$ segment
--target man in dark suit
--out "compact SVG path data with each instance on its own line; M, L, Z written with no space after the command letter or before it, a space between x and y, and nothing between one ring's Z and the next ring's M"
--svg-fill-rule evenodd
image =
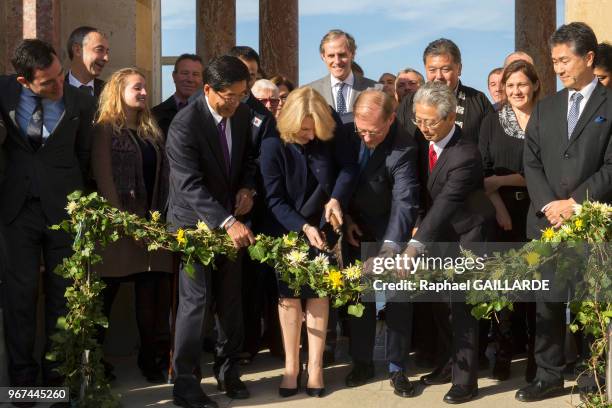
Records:
M429 145L426 162L428 167L420 169L425 173L422 178L426 183L427 190L424 199L425 213L413 238L406 249L406 253L413 257L419 254L436 242L456 242L463 247L469 247L470 243L484 243L490 236L495 218L494 208L484 193L482 161L477 145L464 138L460 127L456 125L456 98L451 89L440 83L428 82L414 94L414 122ZM441 339L452 339L452 343L441 347L443 356L439 360L439 365L434 372L421 378L421 382L426 385L445 383L448 356L452 373L452 387L444 397L444 401L450 403L460 403L468 401L477 395L478 347L478 322L470 315L470 306L451 300L450 313L448 309L448 303L434 303L434 320ZM445 255L458 255L458 246ZM447 323L448 315L452 314L452 326Z
M166 147L170 170L169 208L167 218L173 228L194 228L200 219L211 229L224 228L238 249L238 257L234 262L222 256L215 259L216 269L196 263L194 277L189 277L185 269L181 268L179 280L179 305L176 324L174 361L175 382L173 392L175 404L186 407L217 407L216 403L205 395L194 372L199 366L202 344L202 327L214 296L219 329L214 368L219 387L231 398L249 398L249 392L240 379L237 362L244 335L242 316L241 281L242 249L255 241L250 229L236 218L249 213L253 203L255 165L250 146L250 115L248 107L239 101L247 94L248 70L238 58L222 55L209 63L204 72L204 95L179 112L170 126Z
M368 88L383 88L375 81L354 73L351 64L355 58L356 46L354 38L349 34L340 30L331 30L322 39L320 45L320 55L330 74L306 85L318 91L325 99L340 115L344 123L352 122L352 116L353 106L360 92Z
M163 102L152 108L152 112L158 124L166 137L171 123L178 111L187 106L190 97L195 93L199 91L201 95L203 83L202 77L203 73L203 63L201 57L195 54L182 54L177 59L174 65L172 76L175 86L175 93Z
M109 60L109 47L108 40L105 34L93 27L87 26L82 26L77 28L71 33L67 42L67 52L71 62L69 71L66 75L65 79L66 83L76 87L93 96L98 100L104 86L105 82L99 78L105 66Z
M6 304L4 304L6 295L4 291L5 274L7 273L7 260L8 256L5 245L5 240L1 227L0 230L0 322L0 384L6 385L9 384L8 375L8 360L6 357L6 351L4 325L4 314L3 310ZM2 185L4 174L6 161L4 149L4 143L6 139L6 129L1 116L0 117L0 185Z
M563 222L573 214L573 205L582 203L586 199L608 203L612 203L612 92L599 83L594 73L593 66L597 48L597 39L590 27L583 23L571 23L560 27L551 37L550 44L554 69L566 89L544 99L536 105L527 127L524 154L525 176L532 203L528 213L527 232L529 238L538 239L543 230L550 227L559 228ZM534 401L554 396L563 392L563 384L565 323L564 304L541 298L536 304L535 359L538 367L534 382L516 392L516 398L521 401Z
M0 110L8 133L4 146L7 160L5 177L0 187L0 224L7 240L10 267L6 277L6 321L11 383L16 386L35 386L39 366L33 357L36 334L36 313L41 251L45 268L45 307L46 349L50 346L50 337L55 330L57 318L66 314L64 293L69 282L53 272L56 266L72 253L70 235L60 231L51 231L48 227L67 218L66 207L67 195L76 190L83 190L89 170L92 125L95 102L93 98L65 84L63 70L54 50L49 44L39 40L25 40L16 48L12 63L17 75L0 77ZM48 384L59 384L61 380L53 369L58 364L43 360L43 380Z
M351 200L346 218L347 222L347 237L352 259L361 258L360 242L376 242L382 256L392 256L400 251L400 244L409 239L416 220L419 201L419 190L417 170L417 148L412 138L395 119L393 99L381 90L366 90L359 95L354 105L355 121L355 131L358 137L354 137L361 170L356 190ZM411 303L389 302L386 308L389 342L388 354L392 385L397 395L407 397L414 396L414 389L405 374L407 359L411 348L403 346L410 343L410 325L395 324L404 321L403 316L412 312ZM361 386L374 376L373 353L376 325L375 302L367 302L363 316L359 318L349 318L350 330L350 352L354 365L346 380L347 387Z
M463 85L460 80L462 69L462 61L460 49L454 42L448 39L443 38L430 42L422 54L427 82L436 82L446 84L454 93L457 99L456 116L456 123L461 129L463 138L478 143L478 137L482 120L493 108L486 96L481 92L473 88ZM418 364L429 365L434 357L440 354L440 350L436 350L431 339L437 337L436 332L431 330L431 305L424 303L416 303L414 314L414 344L417 351L415 359ZM414 94L408 94L402 101L397 110L399 120L411 135L415 135L420 152L419 157L426 160L429 145L412 121L413 117L413 102ZM488 321L483 320L480 324L480 359L483 365L488 364L485 355L488 328ZM421 179L421 186L424 197L427 184ZM421 167L427 167L426 163L420 163ZM427 332L427 336L422 335Z

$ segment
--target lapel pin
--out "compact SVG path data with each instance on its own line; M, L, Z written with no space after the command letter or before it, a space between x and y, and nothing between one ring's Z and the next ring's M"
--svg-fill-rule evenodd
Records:
M595 119L595 123L602 123L607 120L606 119L606 118L601 116L597 116Z

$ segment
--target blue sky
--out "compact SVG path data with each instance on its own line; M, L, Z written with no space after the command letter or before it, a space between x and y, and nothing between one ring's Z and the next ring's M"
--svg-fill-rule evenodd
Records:
M305 84L326 74L326 68L319 56L318 47L321 38L330 28L340 28L350 33L355 37L358 47L355 60L364 68L366 76L375 80L384 72L394 73L406 67L412 67L423 72L422 53L428 42L441 37L451 38L461 48L463 63L462 82L486 93L486 76L491 69L502 64L504 57L514 49L514 0L387 0L383 1L361 0L300 0L299 5L299 65L300 83ZM195 52L195 0L162 0L162 55L178 55L184 52ZM237 44L250 46L258 50L258 0L236 0L237 18ZM165 99L174 92L171 76L172 67L163 67L163 95ZM557 0L557 23L562 25L564 18L564 0Z

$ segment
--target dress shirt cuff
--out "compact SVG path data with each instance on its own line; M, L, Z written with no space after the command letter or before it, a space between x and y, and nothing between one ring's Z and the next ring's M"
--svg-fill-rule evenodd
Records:
M547 203L549 204L544 205L540 211L541 212L543 213L551 206L552 202Z
M221 223L220 228L225 228L225 226L229 223L230 228L231 226L236 220L233 215L231 215L228 217Z
M415 239L411 239L408 244L408 245L413 247L415 248L421 253L425 252L425 245L419 241Z

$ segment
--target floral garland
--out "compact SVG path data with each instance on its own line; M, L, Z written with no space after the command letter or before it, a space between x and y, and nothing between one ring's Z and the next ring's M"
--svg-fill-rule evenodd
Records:
M102 350L95 337L99 327L108 328L108 320L103 311L101 293L105 286L104 282L91 270L91 266L103 260L97 251L122 237L130 237L145 244L148 251L165 250L180 253L185 271L191 276L195 273L194 262L212 266L216 255L224 255L232 259L238 254L226 232L210 230L203 221L198 222L195 229L179 229L175 232L168 231L167 225L163 223L159 212L152 212L149 220L117 209L109 205L107 201L95 193L85 195L77 191L68 196L69 201L66 209L70 218L51 228L55 230L63 230L74 236L72 247L74 253L56 268L55 272L74 283L65 292L68 315L57 320L58 331L52 336L53 346L46 358L53 361L62 361L58 371L65 379L65 385L69 387L71 398L75 399L79 407L107 408L120 406L118 398L113 394L104 374L104 368L101 362ZM361 267L357 265L341 270L331 266L327 257L321 255L311 262L305 255L309 246L294 233L276 239L261 235L257 236L257 242L250 251L254 258L266 262L273 262L290 286L299 288L303 283L309 284L320 296L329 296L336 307L359 300ZM353 314L360 315L363 308L360 304L348 306Z

